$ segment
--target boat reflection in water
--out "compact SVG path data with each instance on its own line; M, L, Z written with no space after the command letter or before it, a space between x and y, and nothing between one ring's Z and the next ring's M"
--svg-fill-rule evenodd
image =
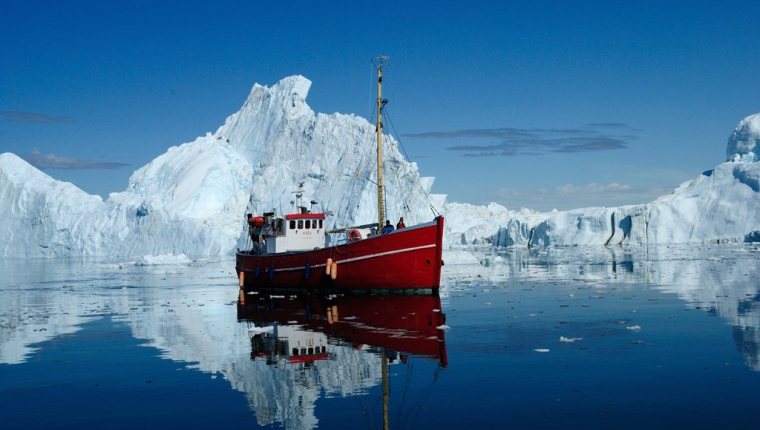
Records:
M341 361L341 350L349 346L380 356L380 373L382 384L382 419L385 429L389 429L390 388L389 365L395 363L406 363L410 355L425 357L437 360L439 368L448 366L444 336L445 315L442 311L440 297L436 295L303 295L275 295L260 293L246 295L244 304L238 302L238 319L250 323L251 357L254 361L263 360L269 365L290 367L299 366L309 369L324 361Z
M381 296L327 295L275 295L262 293L247 296L245 304L238 304L238 319L255 324L251 331L252 359L263 358L272 364L285 360L295 363L304 363L329 359L329 343L348 343L356 347L367 347L370 351L383 352L392 359L398 354L403 361L409 354L434 358L445 368L447 363L443 326L445 319L439 295L387 295Z

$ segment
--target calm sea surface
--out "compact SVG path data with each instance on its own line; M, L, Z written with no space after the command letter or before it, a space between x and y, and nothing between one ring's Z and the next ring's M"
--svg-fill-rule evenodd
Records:
M388 422L392 429L443 428L760 428L760 248L747 246L623 250L619 248L582 248L474 252L474 257L458 252L445 253L444 283L439 296L311 296L251 294L239 305L233 260L196 261L192 263L144 266L132 262L0 261L0 428L202 428L232 425L243 428L315 428L378 429L383 427L383 361L388 362Z

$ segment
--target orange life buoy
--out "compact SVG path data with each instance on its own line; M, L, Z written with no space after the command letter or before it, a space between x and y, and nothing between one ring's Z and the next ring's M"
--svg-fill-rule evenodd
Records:
M354 229L349 232L348 237L348 241L351 242L361 240L361 233L356 229Z

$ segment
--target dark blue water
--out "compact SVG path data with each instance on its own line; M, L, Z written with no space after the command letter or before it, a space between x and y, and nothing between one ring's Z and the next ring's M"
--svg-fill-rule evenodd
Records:
M382 428L382 356L389 358L389 420L392 428L757 428L760 411L755 405L760 394L760 253L754 248L737 246L700 249L671 248L658 250L583 249L477 253L475 258L448 253L444 287L439 298L316 297L248 295L244 306L237 303L237 289L231 261L210 261L158 266L50 261L0 262L0 414L3 428L161 427L170 428L200 428L233 425L250 428Z

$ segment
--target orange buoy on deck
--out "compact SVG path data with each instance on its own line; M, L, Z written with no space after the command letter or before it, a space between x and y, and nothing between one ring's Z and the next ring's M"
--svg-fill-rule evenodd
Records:
M356 229L351 229L348 235L348 241L350 242L354 242L360 240L361 240L361 233Z

